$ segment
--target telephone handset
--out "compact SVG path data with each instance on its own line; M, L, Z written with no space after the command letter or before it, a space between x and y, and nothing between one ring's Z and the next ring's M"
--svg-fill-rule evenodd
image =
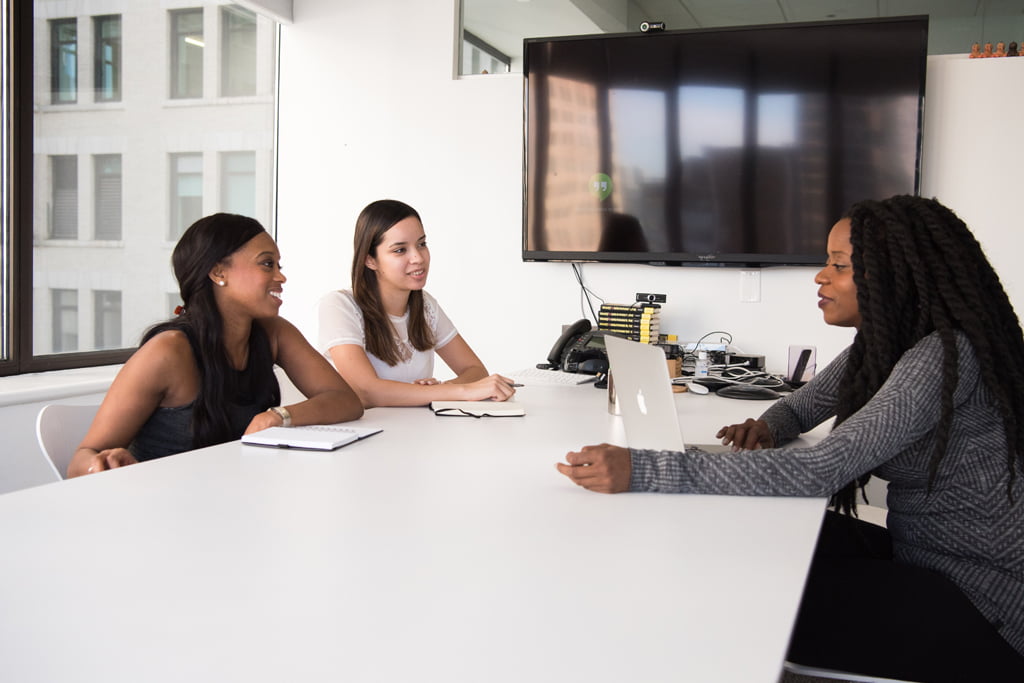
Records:
M608 363L602 331L592 331L591 323L586 319L580 319L567 328L557 340L548 355L548 367L566 372L592 374L607 373Z
M577 321L565 329L553 346L547 357L549 367L556 369L561 369L561 361L563 353L568 345L578 337L585 333L590 331L592 327L590 321L584 318Z

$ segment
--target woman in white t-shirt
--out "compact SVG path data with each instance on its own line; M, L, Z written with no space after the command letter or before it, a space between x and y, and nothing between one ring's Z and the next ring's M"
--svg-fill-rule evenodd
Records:
M436 400L508 400L515 392L510 379L490 374L431 295L423 291L429 269L430 256L420 216L411 206L395 200L378 200L365 207L356 221L352 270L352 290L331 291L321 299L319 307L319 347L367 407L424 405ZM435 351L457 377L442 383L432 377Z

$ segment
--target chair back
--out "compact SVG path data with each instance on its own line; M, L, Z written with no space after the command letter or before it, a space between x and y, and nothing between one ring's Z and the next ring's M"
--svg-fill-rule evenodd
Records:
M41 408L36 421L36 434L40 448L58 480L64 479L71 460L79 444L89 428L98 409L99 405L73 405L51 404Z

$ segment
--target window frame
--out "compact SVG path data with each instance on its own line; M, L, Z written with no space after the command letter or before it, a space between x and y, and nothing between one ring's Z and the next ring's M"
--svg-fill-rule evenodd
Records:
M134 349L126 349L50 354L35 356L32 351L33 331L32 295L33 291L33 184L34 144L33 137L34 39L33 35L34 3L15 0L5 4L7 55L7 93L10 98L4 132L6 147L9 151L9 166L4 189L8 200L6 208L9 229L7 246L8 262L4 291L10 293L8 316L1 322L9 342L4 355L0 355L0 376L65 369L120 364L126 361Z
M50 40L50 81L49 86L50 104L55 106L72 105L77 104L79 99L80 41L77 17L50 19L48 25ZM60 26L73 25L75 30L74 51L74 72L72 96L68 99L61 99L58 94L64 92L58 86L60 80L59 75L61 71L60 61L61 46L67 44L58 42L56 38Z
M2 151L0 211L0 325L0 377L43 372L123 364L136 349L137 339L122 337L122 343L133 345L127 348L62 352L36 351L47 346L44 338L36 338L36 325L46 325L45 317L51 314L46 305L37 305L47 294L35 272L38 241L48 239L45 216L37 216L37 211L45 211L45 205L36 207L35 185L38 164L47 163L47 157L58 150L37 149L35 139L39 103L44 111L58 112L63 105L51 106L51 75L48 64L42 65L49 56L49 30L37 32L37 4L29 0L0 0L0 29L3 58L0 86L3 125L0 137ZM89 170L92 154L79 149L79 192L83 199L79 207L81 241L93 239L86 213L95 173ZM78 72L93 65L88 53L92 42L86 17L99 15L75 16L78 47L85 46L77 61ZM276 129L269 181L270 193L276 193ZM262 220L271 234L276 233L274 203L271 198L270 212ZM82 315L90 316L89 288L81 289ZM89 72L84 80L76 79L76 99L82 104L82 84L89 88ZM203 76L211 67L204 52ZM45 54L35 55L37 40L44 42L39 47ZM273 43L278 44L281 29L278 24ZM87 320L79 334L89 335ZM128 301L122 298L122 317ZM122 183L125 179L125 168L122 164ZM165 84L162 97L168 98ZM122 202L126 201L122 184Z
M123 34L122 15L118 14L108 14L92 16L93 36L93 89L95 102L120 102L122 98L122 46ZM103 47L110 43L114 52L112 60L112 83L109 89L113 93L108 97L103 94L107 91L106 84L103 53ZM116 21L117 29L116 39L106 38L103 34L104 27Z
M205 7L194 7L169 10L170 21L168 29L170 33L169 46L170 50L169 69L169 88L168 97L173 100L194 99L200 99L204 97L203 64L206 58L205 35ZM198 94L183 91L179 67L181 63L183 52L181 43L186 42L184 38L185 33L180 30L179 23L180 18L191 15L198 15L204 43L202 47L198 47L202 52L200 58Z

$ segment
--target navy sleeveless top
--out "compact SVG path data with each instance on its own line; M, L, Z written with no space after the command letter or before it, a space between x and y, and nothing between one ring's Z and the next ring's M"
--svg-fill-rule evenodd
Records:
M129 448L133 456L141 462L191 450L195 447L192 432L194 402L178 407L158 407L139 431ZM233 438L240 438L255 415L277 404L281 395L275 375L271 374L273 381L257 387L251 365L242 371L235 371L233 386L237 388L233 396L229 396L227 410Z

